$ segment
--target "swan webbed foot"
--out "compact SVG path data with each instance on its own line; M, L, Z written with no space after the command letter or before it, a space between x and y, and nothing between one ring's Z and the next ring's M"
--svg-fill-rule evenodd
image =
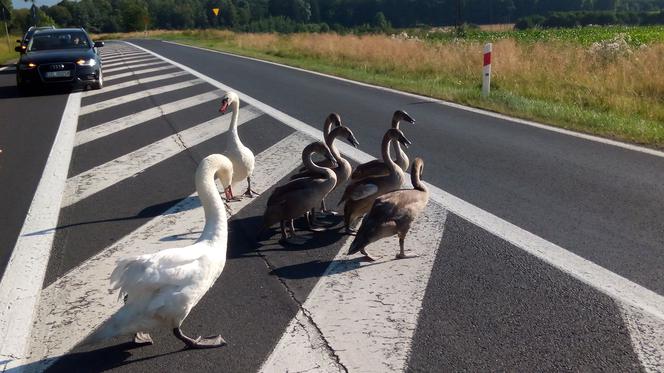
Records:
M396 259L406 259L415 258L419 257L419 255L413 254L409 254L401 253L401 252L396 254Z
M200 337L193 339L183 334L179 327L173 329L174 335L183 342L184 342L187 348L193 349L197 349L214 348L221 347L227 344L225 340L220 335L204 337Z
M247 189L244 193L243 196L250 197L248 198L253 198L260 195L261 194L251 189Z
M377 259L368 254L365 250L360 250L361 254L365 255L363 259L369 262L373 262L377 260Z
M136 344L143 345L151 345L154 343L149 333L143 332L137 332L134 337L132 341Z
M353 236L357 235L357 230L355 230L347 226L345 229L345 233L349 235Z
M251 186L251 177L247 177L247 188L244 194L244 196L246 196L250 198L252 198L255 196L259 196L260 194L252 189Z

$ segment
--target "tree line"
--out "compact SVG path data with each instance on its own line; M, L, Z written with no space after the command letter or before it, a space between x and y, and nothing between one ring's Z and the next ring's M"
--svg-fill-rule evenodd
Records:
M120 32L141 30L145 28L174 29L209 28L227 28L242 31L340 31L357 28L370 30L420 26L424 25L439 26L466 23L482 24L501 23L512 23L520 19L539 20L563 12L582 15L588 19L593 18L588 14L651 14L664 9L664 0L82 0L78 1L64 0L53 6L40 6L38 13L39 25L56 25L62 27L83 27L92 32ZM28 9L13 9L10 26L14 32L21 32L33 23ZM621 21L620 17L605 16L604 19ZM11 8L11 0L0 0L7 6ZM219 15L213 13L212 8L220 8Z

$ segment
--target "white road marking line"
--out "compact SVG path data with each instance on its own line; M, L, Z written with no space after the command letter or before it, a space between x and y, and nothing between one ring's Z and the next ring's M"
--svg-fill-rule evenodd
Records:
M68 170L71 158L78 119L78 112L81 98L80 93L71 93L68 98L56 136L27 215L0 283L0 297L3 305L0 309L0 370L4 371L3 366L10 361L25 358L29 342L26 336L30 334L43 281L51 250L54 232L36 233L57 225Z
M431 199L439 203L451 212L523 250L613 298L645 310L664 321L664 297L646 288L612 272L561 247L502 219L430 184ZM226 91L234 90L244 102L262 111L266 114L295 129L315 138L322 138L322 132L307 124L182 64L178 63L149 50L128 42L124 42L154 55L206 81L219 89ZM345 143L340 143L339 148L346 155L357 162L362 163L375 158Z
M104 63L104 67L107 68L114 68L118 66L127 66L131 64L147 62L148 61L153 61L156 59L153 57L143 57L143 58L124 60L120 60L116 62Z
M136 80L126 82L110 86L106 86L100 90L95 90L87 91L83 93L83 97L89 97L94 96L100 94L106 93L125 88L131 87L136 85L148 83L177 77L189 74L183 71L179 71L177 72L171 73L153 76L145 78L140 78Z
M166 65L161 67L139 70L135 71L131 71L124 73L119 74L108 77L104 77L105 82L107 83L110 81L131 76L145 74L159 71L176 69L171 65Z
M111 63L115 63L117 62L131 59L142 58L148 56L144 53L137 53L135 54L131 54L127 55L121 54L109 56L102 56L102 63L105 65Z
M224 115L197 125L146 146L142 148L67 179L66 196L63 202L63 208L73 204L124 180L135 176L144 170L203 142L207 140L222 134L228 130L230 123L231 115ZM245 106L239 115L238 126L264 114L255 108Z
M84 115L113 107L124 104L144 98L178 90L198 85L205 82L197 78L183 82L180 82L164 86L141 91L115 98L84 106L81 109L80 115Z
M86 338L94 329L100 325L121 307L116 294L109 294L109 277L118 259L155 252L167 248L189 245L197 238L196 231L200 230L204 223L204 218L199 201L194 194L171 208L160 216L151 220L117 242L73 269L43 290L38 314L40 322L36 325L32 338L31 361L45 361L45 364L34 367L35 371L42 371L58 357L64 354ZM285 176L300 164L300 150L313 140L308 136L295 132L256 156L256 167L251 183L259 190L266 190ZM235 214L255 200L246 198L230 205Z
M442 237L447 214L443 207L434 202L430 202L422 215L415 222L406 239L406 248L419 257L403 260L394 260L399 247L396 236L383 239L367 247L368 252L381 257L377 262L370 264L361 262L358 257L349 258L346 254L353 239L348 239L309 295L304 303L300 312L292 321L261 370L267 372L304 371L322 365L317 371L337 372L341 370L352 372L401 372L405 371L425 292ZM345 369L338 365L337 360Z
M659 319L635 307L626 304L618 303L622 317L628 330L633 348L637 355L642 366L646 372L664 372L664 332L664 320Z
M126 52L118 52L108 53L102 54L102 58L105 57L120 58L132 56L141 55L145 55L145 53L141 51L130 51Z
M89 128L78 132L76 136L76 146L78 146L103 137L162 116L166 115L222 97L224 92L216 90L214 91L205 93L148 109Z
M108 69L104 69L104 73L113 73L113 72L125 70L130 69L135 69L152 66L163 64L163 62L159 61L156 62L144 63L134 65L130 65L112 68Z
M325 77L361 86L367 87L418 99L490 117L503 120L517 124L525 125L587 140L614 146L659 157L664 158L664 152L636 145L582 133L572 131L532 121L511 117L506 115L467 106L416 94L356 81L331 75L273 62L226 52L169 41L162 42L180 46L192 48L231 56L278 66L311 74Z

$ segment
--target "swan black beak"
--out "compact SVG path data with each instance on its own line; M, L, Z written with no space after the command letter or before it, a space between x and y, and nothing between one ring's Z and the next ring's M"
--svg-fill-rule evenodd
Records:
M405 137L406 136L401 135L398 140L405 148L408 148L411 144L412 146L412 142Z

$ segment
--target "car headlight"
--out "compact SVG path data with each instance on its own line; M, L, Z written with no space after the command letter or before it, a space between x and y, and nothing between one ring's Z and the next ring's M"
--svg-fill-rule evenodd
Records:
M37 64L30 62L28 63L20 63L19 65L19 69L22 70L29 70L33 69L37 67Z
M76 64L80 66L95 66L97 62L95 59L80 59L76 61Z

